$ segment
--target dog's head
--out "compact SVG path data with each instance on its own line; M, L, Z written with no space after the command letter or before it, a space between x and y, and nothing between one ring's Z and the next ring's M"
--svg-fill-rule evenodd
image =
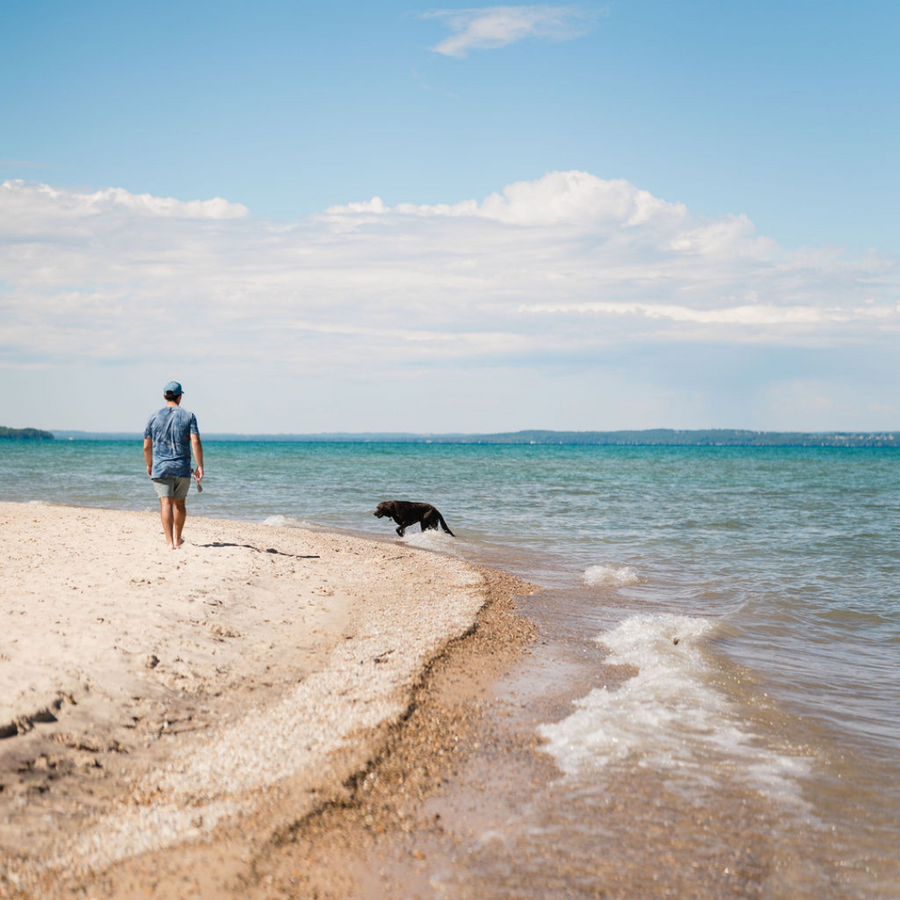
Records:
M374 516L379 518L384 517L392 517L394 513L395 509L393 501L385 501L378 504L374 513Z

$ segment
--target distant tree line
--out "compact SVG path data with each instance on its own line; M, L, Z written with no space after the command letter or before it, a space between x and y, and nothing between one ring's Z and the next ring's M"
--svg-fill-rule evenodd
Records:
M873 447L900 448L900 432L778 432L723 429L697 430L649 429L625 431L590 431L578 432L535 430L489 434L342 433L298 434L248 434L206 433L203 440L235 442L362 443L503 444L622 446L786 447ZM55 436L64 440L141 440L141 433L104 433L69 431L58 431ZM14 432L11 437L52 439L54 435L28 428L15 433L13 429L0 429L0 439L8 436L3 432Z
M33 428L16 429L3 426L0 426L0 440L54 440L54 436L52 433Z
M556 445L631 446L784 447L900 447L900 432L831 432L827 433L775 432L723 429L698 430L651 429L643 430L602 432L598 431L572 432L541 430L529 430L509 433L479 434L339 433L299 435L248 435L226 434L206 435L213 440L235 441L337 443L392 443Z
M589 432L525 431L464 438L466 442L486 443L651 446L826 447L900 447L900 433L831 432L827 433L775 432L723 429L697 430L652 429L635 431Z

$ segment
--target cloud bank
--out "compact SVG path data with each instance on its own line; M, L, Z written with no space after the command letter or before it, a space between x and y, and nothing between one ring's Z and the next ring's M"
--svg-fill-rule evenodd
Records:
M198 366L226 363L231 373L266 373L274 379L344 379L363 368L370 378L396 379L434 372L572 373L612 364L637 372L645 360L684 345L691 357L736 348L787 352L855 348L862 357L896 345L900 323L896 263L875 253L853 260L834 247L787 250L761 235L742 214L703 218L621 180L604 180L583 172L552 172L534 181L515 183L483 199L447 205L384 204L379 198L330 208L316 216L288 224L256 219L242 206L221 199L182 201L110 189L89 193L14 180L0 185L0 366L9 371L58 366L128 366L171 357L173 330L185 329L191 358Z
M527 38L540 38L557 41L570 39L585 34L588 18L585 13L573 7L557 7L542 5L527 6L502 6L477 9L447 10L436 10L425 14L426 17L442 19L453 34L431 49L442 55L463 59L472 49L498 49Z

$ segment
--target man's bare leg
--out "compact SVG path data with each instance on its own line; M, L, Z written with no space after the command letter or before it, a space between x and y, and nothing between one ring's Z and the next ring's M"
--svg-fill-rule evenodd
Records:
M176 547L173 534L174 516L173 504L180 502L167 497L165 498L160 498L160 510L161 520L164 532L169 549L175 549ZM181 501L183 506L184 501Z
M184 542L182 537L182 533L186 518L186 501L183 499L172 499L173 507L173 527L174 547L178 549Z

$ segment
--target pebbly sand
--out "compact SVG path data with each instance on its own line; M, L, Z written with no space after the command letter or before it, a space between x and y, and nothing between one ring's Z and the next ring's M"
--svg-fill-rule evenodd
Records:
M390 832L400 850L425 797L439 791L469 735L488 733L479 716L479 699L533 636L528 623L510 612L512 597L530 588L515 578L400 544L327 533L190 517L180 551L165 549L157 514L0 503L0 585L0 897L348 897L369 895L359 843ZM381 887L413 880L417 850L408 852L413 868L382 867ZM509 753L517 739L509 733L497 742Z

